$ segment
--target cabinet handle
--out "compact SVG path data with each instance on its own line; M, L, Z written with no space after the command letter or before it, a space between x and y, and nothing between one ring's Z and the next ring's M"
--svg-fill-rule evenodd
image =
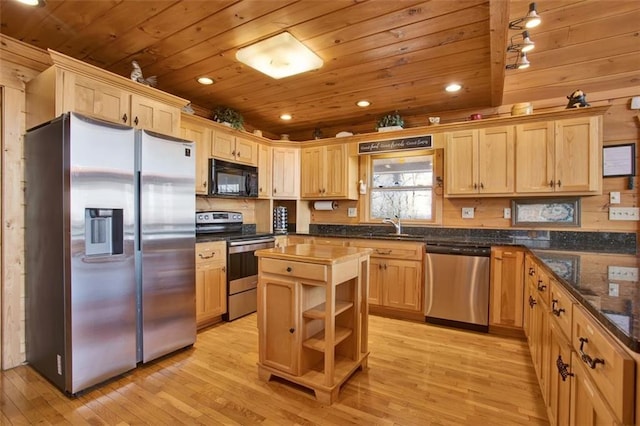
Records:
M226 272L226 266L224 266L221 268L222 272Z
M378 270L379 268L381 270L383 267L382 263L381 265L380 263L378 266Z
M586 364L592 369L596 368L597 364L605 364L605 361L603 359L597 358L594 359L583 351L584 343L588 343L588 339L583 337L579 337L580 345L579 351L581 356L582 361Z
M204 187L206 188L208 184L208 182L206 181L204 181L203 184Z
M556 299L552 299L552 310L553 314L559 317L561 313L566 312L564 308L556 309L556 305L558 302L558 300Z
M259 192L262 193L263 192L263 188L261 187L259 187Z
M123 123L127 123L128 119L128 117L126 113L122 116L122 119Z
M549 187L553 188L554 186L554 182L551 180L550 179L549 186Z
M203 254L201 253L198 254L201 259L209 259L214 257L215 256L215 252L214 251L211 255L207 256L203 256Z
M557 368L563 382L566 381L567 377L573 377L574 375L575 374L569 372L568 370L569 364L565 364L562 359L561 355L558 355L558 357L556 363Z
M387 270L387 264L384 264L384 270Z
M478 187L476 183L474 183L473 186L474 189L477 189Z
M537 303L535 299L530 295L529 298L529 304L532 309Z
M292 268L291 267L287 267L286 270L288 272L292 272Z
M392 249L386 250L377 249L375 250L377 254L386 255L388 255L392 253Z
M232 151L232 156L234 156L235 158L236 154L236 151L234 151L236 150Z
M241 156L241 152L239 151L238 150L236 154L238 158Z
M139 122L137 115L134 120L134 124L137 126Z
M547 287L546 285L542 284L543 281L539 279L538 282L537 287L538 291L544 291Z
M276 194L277 193L277 189L275 187L273 190L273 194Z
M531 276L535 275L535 269L532 267L530 267L528 272L529 276Z
M292 335L295 331L295 329L294 328L290 328L289 331Z
M480 189L484 189L484 187L483 183L480 183Z
M561 180L558 180L557 183L557 185L560 189L561 185Z

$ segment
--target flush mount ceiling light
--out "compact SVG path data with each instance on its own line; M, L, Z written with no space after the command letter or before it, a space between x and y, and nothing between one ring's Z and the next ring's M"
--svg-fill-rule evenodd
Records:
M30 6L34 6L43 7L46 5L46 1L44 0L16 0L20 3Z
M536 3L529 3L529 11L525 17L514 20L509 23L509 28L516 30L528 29L533 28L537 26L541 23L541 19L536 10Z
M356 105L363 108L370 106L372 104L369 101L365 100L361 100L357 102L356 101Z
M525 30L521 34L511 37L511 44L507 48L507 52L529 52L534 49L535 43L530 39L529 32ZM523 38L521 43L515 43L513 39L519 37Z
M292 115L287 113L283 113L285 114L280 115L280 119L287 121L292 119Z
M516 59L515 63L506 65L506 69L525 69L529 67L530 66L530 62L528 61L527 56L525 52L521 52L516 58Z
M212 78L208 77L200 77L196 80L201 84L206 85L210 85L214 83L214 81Z
M320 68L323 64L323 60L289 33L285 32L238 50L236 54L236 59L245 64L275 79L278 79L298 74Z
M460 90L462 86L461 85L456 83L452 83L445 87L445 90L448 92L456 92Z

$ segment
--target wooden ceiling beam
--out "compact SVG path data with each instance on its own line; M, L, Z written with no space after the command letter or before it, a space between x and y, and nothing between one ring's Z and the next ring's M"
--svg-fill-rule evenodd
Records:
M503 0L490 0L489 5L490 48L491 90L491 106L498 106L502 105L504 89L504 83L506 60L506 51L508 35L509 14L510 2Z

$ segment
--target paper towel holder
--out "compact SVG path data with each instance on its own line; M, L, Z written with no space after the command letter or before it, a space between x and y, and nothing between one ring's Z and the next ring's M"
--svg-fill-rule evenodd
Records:
M336 210L338 207L338 202L336 201L321 201L317 200L315 201L311 201L310 204L310 208L314 210L325 210L323 211ZM318 208L321 203L322 207Z

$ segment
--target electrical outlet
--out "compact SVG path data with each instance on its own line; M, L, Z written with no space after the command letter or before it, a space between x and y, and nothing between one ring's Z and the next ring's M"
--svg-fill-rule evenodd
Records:
M638 281L638 269L639 268L634 267L608 266L608 280L625 281Z
M462 210L462 217L463 219L467 219L474 218L474 208L472 207L463 207Z
M632 221L636 221L640 220L640 208L636 207L609 207L609 220Z
M610 192L610 204L620 204L621 200L620 196L620 192Z
M348 209L348 217L356 217L357 215L357 208L355 207L351 207L349 208Z
M503 211L503 218L506 219L510 219L511 217L511 208L504 208Z
M609 293L608 291L609 296L616 297L620 296L619 295L619 284L615 283L609 283Z

